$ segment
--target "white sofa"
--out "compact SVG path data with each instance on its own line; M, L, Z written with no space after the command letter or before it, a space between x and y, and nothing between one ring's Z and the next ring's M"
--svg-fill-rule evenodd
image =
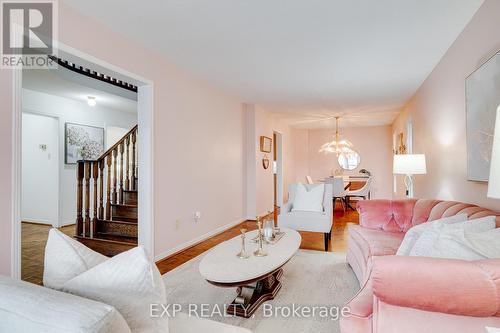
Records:
M293 229L298 231L319 232L324 234L325 248L327 252L330 239L331 239L331 232L333 221L333 189L331 184L324 184L323 207L323 212L296 211L292 211L298 184L291 184L289 187L289 200L282 208L278 218L278 226ZM309 190L317 186L322 186L322 184L302 184Z
M130 329L121 314L112 306L77 296L6 277L0 275L0 332L19 333L36 333L40 332L63 333L129 333ZM178 314L174 317L170 318L168 324L170 333L252 333L248 330L204 319L200 319L182 314Z

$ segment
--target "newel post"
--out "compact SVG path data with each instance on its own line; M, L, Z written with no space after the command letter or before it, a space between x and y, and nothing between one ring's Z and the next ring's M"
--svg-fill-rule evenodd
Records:
M77 164L77 206L76 229L76 236L82 236L83 232L83 219L82 215L83 203L83 189L84 167L84 161L78 161Z

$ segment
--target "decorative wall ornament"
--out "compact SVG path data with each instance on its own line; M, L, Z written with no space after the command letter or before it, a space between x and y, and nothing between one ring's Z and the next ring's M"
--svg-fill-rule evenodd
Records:
M75 164L79 160L97 160L104 151L104 128L70 123L65 123L65 164Z
M272 139L268 137L264 136L260 136L260 150L261 152L270 153L272 150Z
M406 154L407 152L407 148L405 144L404 143L404 133L402 132L397 135L397 146L395 149L394 154Z
M466 118L467 124L466 128L467 150L467 168L468 180L475 181L488 181L494 130L497 109L500 104L500 52L498 52L466 78Z
M264 155L264 158L262 160L262 164L264 169L268 169L270 164L270 160L268 159L267 155Z

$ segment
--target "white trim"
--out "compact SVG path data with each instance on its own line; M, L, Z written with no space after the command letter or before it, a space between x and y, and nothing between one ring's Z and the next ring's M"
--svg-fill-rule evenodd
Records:
M283 204L284 190L283 179L283 164L284 166L283 159L283 134L280 132L275 130L273 131L276 136L276 140L275 144L276 148L276 161L277 169L276 175L277 179L276 183L277 199L277 206L282 208Z
M11 185L11 273L11 277L17 279L21 279L21 190L22 182L21 178L22 174L20 166L22 162L22 73L22 68L12 69L12 106L13 110L12 115L12 142Z
M262 213L255 215L257 216L247 216L246 220L249 221L256 221L256 217L258 216L259 217L266 216L270 214L269 211L264 211L266 212L260 212ZM271 212L272 214L272 211Z
M150 167L142 168L139 164L141 181L139 187L140 204L144 204L147 209L139 209L139 231L138 241L150 254L154 253L154 212L153 207L154 197L153 186L154 182L153 143L153 128L154 110L153 81L142 77L57 41L55 41L54 48L65 53L69 60L74 60L78 58L104 68L107 72L112 71L115 77L129 82L138 86L139 91L146 91L145 98L149 98L149 102L140 103L140 99L138 94L138 123L139 127L150 129L141 135L141 130L138 131L138 152L143 151L145 155L138 155L150 158L150 160L142 160L142 163L150 163ZM16 278L21 278L21 221L20 217L21 197L21 144L22 88L22 69L13 69L12 116L12 180L11 195L12 199L11 216L12 231L11 240L11 277ZM142 118L145 123L141 122ZM147 182L143 183L146 178Z
M52 226L56 228L59 228L72 225L76 225L74 221L61 223L61 224L57 226L52 224L53 223L47 220L23 218L21 222L21 223L25 222L33 224L48 225Z
M138 124L140 124L138 131L138 175L140 175L140 180L138 183L138 216L138 244L143 246L152 258L154 255L154 161L154 129L153 114L154 110L153 105L153 84L138 87Z
M55 227L59 227L56 225L54 225L52 221L48 220L41 219L27 218L22 218L21 221L21 223L26 222L33 224L48 225Z
M198 244L208 239L229 229L248 220L244 217L243 219L236 221L230 223L220 227L213 230L190 241L181 244L169 250L163 252L159 254L154 257L154 261L157 262L186 249L193 246Z

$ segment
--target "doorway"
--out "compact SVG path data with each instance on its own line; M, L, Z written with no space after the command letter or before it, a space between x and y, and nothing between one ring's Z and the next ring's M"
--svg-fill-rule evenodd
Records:
M280 209L283 203L283 151L282 134L274 130L273 135L273 185L274 191L273 195L274 201L274 221L277 226L277 217L280 211Z
M138 224L138 244L143 246L150 256L154 257L154 218L153 211L154 175L152 150L154 133L153 128L153 82L147 79L129 72L97 58L79 51L59 42L58 52L60 57L71 63L77 63L128 83L137 86L137 124L143 129L136 134L138 152L137 158L140 162L136 165L137 171L142 177L137 187L138 197L138 204L141 208L138 212L139 219L145 223ZM12 159L13 163L12 210L12 241L11 264L11 277L16 278L21 278L21 271L22 245L21 238L22 220L21 216L22 188L22 112L24 107L23 102L23 69L15 69L12 76L13 90L13 128ZM58 156L61 160L65 157L65 153L60 152ZM65 125L60 123L59 130Z

